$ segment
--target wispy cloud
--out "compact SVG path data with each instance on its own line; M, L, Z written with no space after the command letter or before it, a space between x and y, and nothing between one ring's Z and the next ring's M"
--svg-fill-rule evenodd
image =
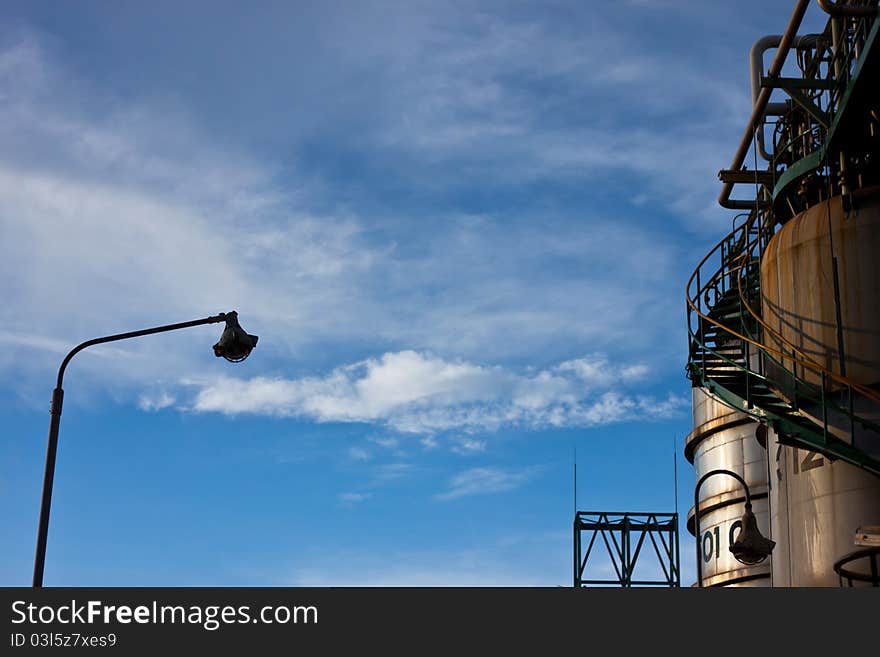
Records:
M272 168L202 132L186 115L146 102L124 102L78 79L48 55L36 35L26 34L13 43L0 44L0 228L5 243L15 244L0 266L10 292L3 317L6 338L54 353L85 338L239 308L251 326L270 324L289 338L270 347L280 352L297 347L298 336L332 335L345 326L336 309L343 308L369 315L350 286L354 272L369 270L379 251L366 243L357 220L311 212L297 203L295 185L278 186ZM159 337L125 343L131 354L144 356L135 369L125 362L91 368L85 358L82 367L119 385L134 379L153 380L174 361L176 371L198 372L194 334L184 333L169 340ZM25 376L44 361L12 355L3 359Z
M367 450L363 448L359 447L351 447L348 451L348 455L352 460L359 461L366 461L372 459L372 454Z
M450 481L448 491L435 495L435 499L442 501L454 500L461 497L506 492L520 487L533 477L540 471L536 468L530 468L522 470L506 470L490 467L481 467L467 470L453 477Z
M750 106L746 88L693 58L691 49L653 48L635 14L627 24L609 17L609 12L592 6L573 9L570 21L561 21L551 12L499 12L491 6L469 16L464 26L458 11L434 11L428 27L416 23L409 39L389 41L383 54L390 60L382 79L383 87L394 90L394 102L383 106L367 134L384 149L408 154L401 162L455 163L432 177L418 176L422 169L414 166L413 184L466 185L475 172L484 183L498 185L554 179L613 182L623 174L649 192L657 204L680 210L683 223L696 214L704 226L717 191L717 182L709 172L719 169L718 154L728 139L725 130L735 137ZM717 16L680 12L678 19L692 18L710 25ZM719 56L717 67L728 62ZM429 28L430 38L419 38ZM406 57L394 58L403 49Z
M623 364L614 368L604 356L598 355L566 361L558 366L532 373L520 373L498 366L484 366L462 361L448 361L429 354L408 351L385 354L381 357L334 369L328 376L294 380L259 378L248 380L227 379L201 387L191 406L194 411L302 417L322 422L363 422L384 424L404 433L426 434L454 429L469 431L495 430L503 426L547 427L590 426L640 418L669 417L686 404L673 394L660 404L650 397L634 396L616 388L647 375L644 366ZM477 440L459 444L462 449L478 450L483 447Z
M173 396L166 392L161 392L154 395L141 395L138 401L138 405L141 410L148 411L157 411L172 406L176 401Z
M309 367L310 346L320 344L325 355L340 345L389 345L474 358L519 359L524 352L560 355L590 345L608 346L655 328L635 327L634 316L652 301L653 289L634 284L674 267L674 247L649 229L596 213L558 214L462 214L460 210L395 208L388 214L328 205L316 199L326 183L298 177L296 171L282 184L274 167L208 133L184 110L137 98L122 99L79 78L44 49L37 34L0 46L0 229L8 243L17 245L0 266L10 292L3 317L6 337L47 352L46 359L11 353L0 356L0 367L14 367L21 377L51 370L57 353L80 339L238 308L246 328L264 336L259 351L282 363L292 356ZM207 376L205 340L195 332L126 343L125 357L96 367L84 356L80 368L115 391L164 377L170 371L194 378ZM496 373L473 365L467 373L451 360L448 373L467 390L448 390L448 396L462 395ZM316 417L381 415L376 400L361 395L354 410L315 409ZM367 384L386 406L400 406L391 393ZM246 365L271 373L264 357ZM337 397L327 392L324 401L332 406Z
M372 437L368 438L369 441L386 449L393 449L399 446L400 442L397 438L393 437L385 436L387 437Z
M414 464L402 462L396 462L382 465L378 467L375 473L375 479L378 481L388 481L402 478L412 473L415 468Z
M463 455L470 455L483 452L487 449L487 441L470 438L461 437L453 440L451 450L455 453Z

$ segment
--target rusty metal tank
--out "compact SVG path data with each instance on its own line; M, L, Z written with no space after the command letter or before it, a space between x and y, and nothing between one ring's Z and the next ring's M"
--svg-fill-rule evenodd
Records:
M841 196L817 204L786 222L773 237L765 250L761 263L762 316L769 325L802 352L838 375L844 368L846 377L857 383L871 386L880 383L880 190L874 189L855 193L847 210ZM842 340L838 340L837 308L834 279L835 263L837 271ZM797 373L808 382L820 383L818 373L800 368ZM784 348L780 341L768 340L771 347Z
M707 472L716 469L728 469L745 478L751 492L753 508L761 532L766 536L770 535L768 500L766 451L759 439L763 437L764 429L750 416L733 410L715 399L700 388L692 388L694 429L686 440L685 455L694 465L697 482ZM721 474L709 477L699 490L700 526L700 552L703 586L725 586L752 587L769 586L771 581L770 560L749 567L735 560L728 548L737 536L744 508L745 494L743 487L735 478ZM694 509L690 509L687 522L689 531L694 534Z
M880 189L855 193L850 204L839 196L814 206L785 223L770 241L761 262L762 313L765 321L802 352L827 369L865 386L880 384ZM777 543L773 556L773 586L838 586L840 582L833 564L858 548L855 539L860 527L880 524L880 479L852 465L828 459L816 453L778 444L773 436L770 448L772 537ZM853 427L843 418L831 417L829 431L851 443ZM797 373L805 381L821 385L820 374L801 367ZM826 379L826 390L842 393L840 384ZM856 409L863 416L877 416L870 408ZM767 343L780 349L781 341L769 339ZM838 299L841 330L838 334ZM837 270L837 293L835 289L835 265Z

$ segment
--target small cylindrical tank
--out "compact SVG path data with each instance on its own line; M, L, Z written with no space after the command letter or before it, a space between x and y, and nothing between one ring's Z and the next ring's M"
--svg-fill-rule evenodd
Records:
M731 470L744 478L750 489L753 508L760 531L769 537L769 524L766 451L755 435L764 429L750 416L733 410L716 400L700 388L693 388L694 431L686 438L685 455L694 464L696 481L709 471L719 469ZM744 511L745 492L741 483L732 476L720 474L709 477L699 490L700 528L701 536L697 538L702 566L703 586L770 586L770 560L750 567L735 560L728 549L739 533L740 521ZM688 517L688 530L694 535L694 511L692 508Z

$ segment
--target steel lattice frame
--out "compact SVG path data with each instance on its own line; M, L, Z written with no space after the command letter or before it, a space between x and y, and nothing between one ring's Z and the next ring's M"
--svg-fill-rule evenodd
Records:
M577 512L574 521L574 587L597 586L618 586L623 587L648 586L680 587L680 561L677 513L645 513ZM617 575L616 579L585 578L589 559L593 551L597 537L600 537ZM638 558L643 554L647 537L653 549L653 553L663 575L663 579L632 579ZM592 533L585 542L583 534Z

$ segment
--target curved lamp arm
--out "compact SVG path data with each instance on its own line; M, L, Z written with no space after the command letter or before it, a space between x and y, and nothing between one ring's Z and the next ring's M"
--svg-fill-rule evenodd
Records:
M33 578L33 587L41 587L42 585L55 466L59 428L63 402L63 392L62 385L64 373L69 362L77 353L90 346L163 332L226 321L227 313L220 314L201 319L101 337L86 341L73 348L62 361L58 373L56 387L53 392L50 414L50 423L41 504Z
M696 541L697 563L697 586L702 588L702 548L699 523L699 501L698 497L700 488L707 479L715 475L724 474L731 476L738 480L743 485L746 496L746 509L751 510L751 497L749 488L744 478L732 471L724 469L716 469L708 472L699 479L695 487L694 494L694 529Z

